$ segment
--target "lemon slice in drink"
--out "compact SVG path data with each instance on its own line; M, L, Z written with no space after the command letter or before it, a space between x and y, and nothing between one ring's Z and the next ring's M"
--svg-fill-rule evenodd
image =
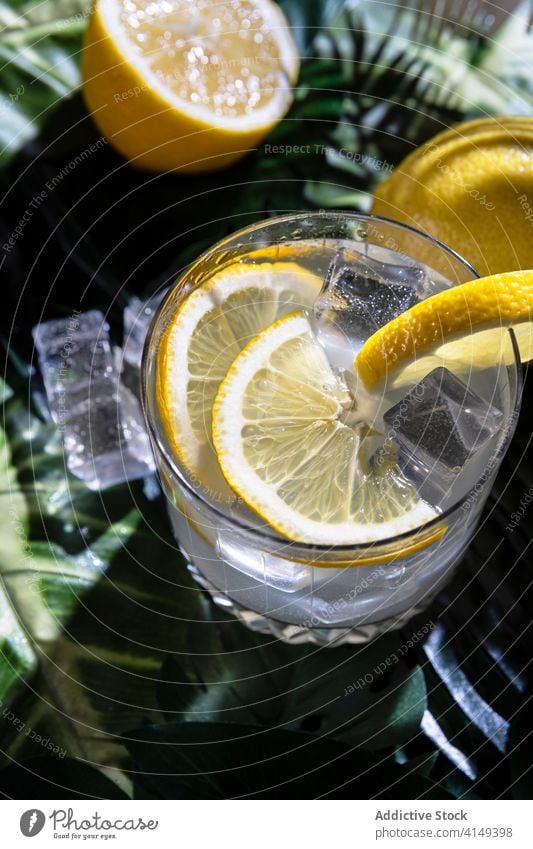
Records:
M371 443L371 427L357 420L354 398L334 373L303 312L296 311L279 319L257 335L237 356L220 385L213 407L213 441L220 466L230 487L276 531L292 540L327 545L367 543L404 533L435 517L435 511L418 497L413 487L400 474L395 465L385 463L374 470L366 455L366 445Z
M281 119L292 103L292 88L298 76L299 56L288 23L278 5L270 0L166 0L160 3L149 0L97 0L85 34L82 61L83 95L96 123L112 144L135 165L155 171L178 169L182 172L202 172L228 166L249 152Z
M508 328L513 327L523 363L533 358L533 270L502 273L474 280L442 291L415 305L382 327L367 339L355 359L355 366L359 375L370 388L386 379L391 387L414 382L438 365L444 365L455 371L468 372L474 368L492 367L498 360L506 343L510 354L511 350L507 342Z
M211 419L213 402L220 384L237 355L247 342L278 317L299 307L310 307L322 286L322 280L296 263L288 262L239 263L228 266L211 277L207 283L192 291L173 316L162 337L157 359L157 398L159 414L168 440L178 459L195 478L197 483L219 492L226 489L211 444Z

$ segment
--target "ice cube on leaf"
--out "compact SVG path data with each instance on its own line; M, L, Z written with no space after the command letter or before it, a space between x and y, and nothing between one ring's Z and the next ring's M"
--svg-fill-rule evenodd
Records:
M99 336L105 337L109 331L109 326L103 314L97 310L92 310L82 313L76 311L66 318L54 319L36 325L32 331L39 356L46 356L49 352L54 352L66 345L70 345L80 338L86 337L95 338Z
M44 322L32 329L51 414L63 436L67 463L71 472L86 483L90 489L102 489L120 482L145 476L155 469L139 401L133 393L122 384L111 346L108 325L101 311L93 310L85 313L75 313L68 318Z
M103 314L96 310L75 314L68 318L48 321L38 325L32 330L38 355L39 364L53 416L56 404L54 398L68 390L77 388L111 375L113 371L113 362L109 334L109 327Z
M68 410L63 424L65 448L69 470L91 489L102 489L123 481L143 477L153 469L153 460L139 402L130 390L108 379L100 383L90 395Z
M142 353L146 336L152 320L158 306L167 290L162 290L145 301L133 297L124 310L123 317L123 357L128 364L136 368L140 368Z

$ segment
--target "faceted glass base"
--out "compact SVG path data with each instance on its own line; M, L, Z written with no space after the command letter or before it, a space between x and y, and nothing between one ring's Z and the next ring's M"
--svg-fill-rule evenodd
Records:
M399 629L415 616L427 608L436 593L424 597L423 602L394 617L374 623L365 623L349 628L309 628L282 622L244 608L208 581L188 558L185 551L179 547L187 561L188 570L195 580L202 588L208 591L214 603L240 620L250 629L259 633L270 634L282 641L291 644L313 643L322 646L335 647L345 643L350 644L358 644L365 643L387 632Z

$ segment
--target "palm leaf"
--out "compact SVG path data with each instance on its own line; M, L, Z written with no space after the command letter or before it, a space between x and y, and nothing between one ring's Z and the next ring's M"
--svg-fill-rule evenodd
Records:
M91 3L87 0L66 0L39 2L22 2L17 0L9 5L3 1L0 5L0 168L4 167L21 148L37 135L40 129L63 98L69 96L79 84L78 58L82 35Z
M282 758L304 734L321 746L329 743L350 765L350 745L375 776L378 796L384 767L394 773L394 797L449 793L463 798L526 795L530 786L530 649L531 575L527 555L530 536L524 523L509 533L505 526L531 481L530 428L522 422L479 531L453 583L420 623L434 622L432 642L404 653L393 674L376 673L370 686L343 692L402 645L419 625L363 648L321 651L285 646L245 631L239 623L223 622L191 584L166 522L164 504L154 480L93 494L66 474L59 440L47 418L35 374L30 380L30 327L43 316L42 280L55 281L46 305L47 315L64 314L73 307L73 280L84 293L82 308L97 306L107 311L117 338L123 305L129 296L171 280L187 262L225 233L280 210L332 206L362 209L379 179L414 146L442 127L470 115L504 111L531 112L531 76L525 6L494 37L477 9L460 27L439 17L440 4L358 2L340 14L337 4L287 2L282 5L297 27L305 56L292 110L257 151L227 172L194 178L148 177L130 169L106 146L56 190L31 221L32 230L2 264L10 303L23 305L11 337L9 385L1 384L5 429L0 504L4 554L0 560L0 692L3 714L1 746L6 759L25 763L40 776L34 796L44 799L55 781L78 796L89 782L96 797L120 793L89 771L91 762L133 792L121 769L132 764L151 772L156 742L162 746L170 772L183 772L182 741L195 738L195 761L213 771L219 755L243 762L230 744L206 762L205 740L218 734L225 744L237 725L267 741L276 723L284 726L276 740ZM0 4L0 51L6 60L0 84L4 99L24 85L2 126L6 230L10 233L30 198L66 161L95 138L80 98L69 96L77 84L77 54L86 3L51 2ZM134 794L163 796L192 791L185 779L153 782L140 778ZM0 779L0 793L24 793L23 768L8 767ZM222 787L195 784L193 791L207 795L240 792L238 782ZM66 754L49 762L35 738L38 732ZM275 144L295 149L286 156L272 151ZM333 776L324 774L322 787L330 793Z
M42 424L14 398L5 407L10 448L3 442L2 512L4 547L0 571L2 582L2 669L0 700L14 715L2 724L2 750L18 760L43 754L35 736L52 741L56 752L87 760L103 769L123 764L125 752L117 735L151 711L158 712L154 689L158 671L169 645L181 648L183 629L181 621L193 614L197 593L173 577L181 559L163 523L157 489L118 487L102 499L86 490L80 482L66 476L61 450L53 425ZM153 630L154 615L161 624L158 633ZM158 555L154 548L154 533L160 547ZM171 549L175 556L162 558Z

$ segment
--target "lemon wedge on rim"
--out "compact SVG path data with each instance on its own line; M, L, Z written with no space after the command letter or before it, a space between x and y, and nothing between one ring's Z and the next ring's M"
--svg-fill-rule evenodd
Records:
M508 358L512 353L508 340L508 328L512 327L516 337L522 361L526 362L533 357L533 270L499 274L477 279L442 291L416 304L383 326L367 339L355 359L355 369L368 387L373 387L386 379L390 386L414 382L438 365L444 365L455 371L468 372L473 368L493 367L502 353ZM507 351L501 351L506 344Z

